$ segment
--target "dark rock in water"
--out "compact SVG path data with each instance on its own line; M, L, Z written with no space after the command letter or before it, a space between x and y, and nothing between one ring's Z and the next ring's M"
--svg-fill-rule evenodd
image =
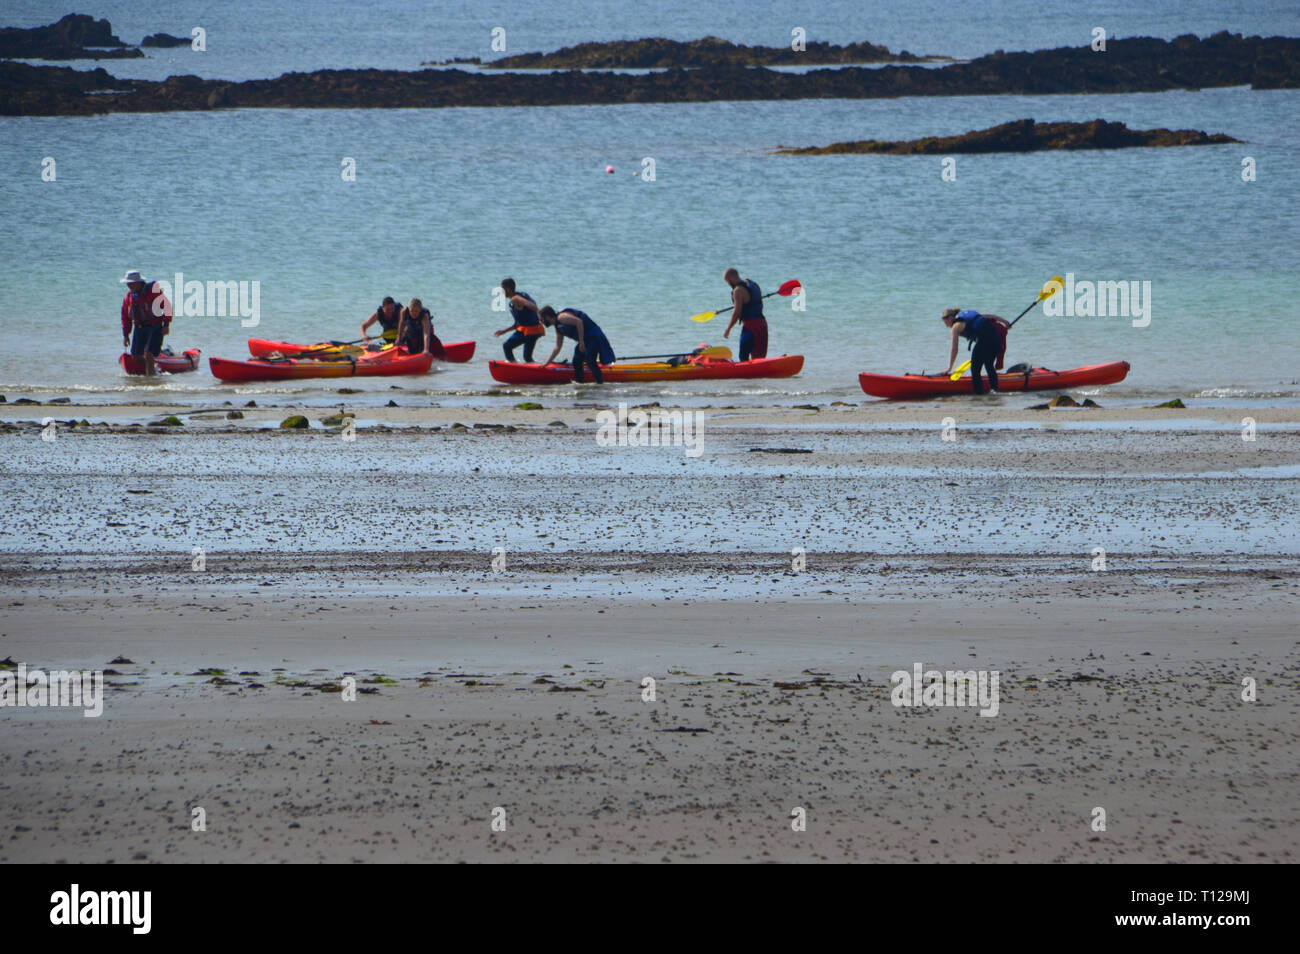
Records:
M12 402L16 405L35 405L41 403L36 400L28 398L20 398Z
M360 393L359 389L350 388L344 387L338 389L337 393L342 394L353 394Z
M395 401L396 400L390 400L386 406L389 407L398 407L398 405Z
M1181 409L1185 408L1185 404L1180 399L1176 398L1169 401L1153 406L1156 408L1170 408Z
M1068 395L1063 394L1055 397L1047 403L1049 408L1064 407L1079 407L1078 402Z
M1103 54L1087 46L1018 53L997 53L937 68L914 66L850 67L791 72L727 64L643 74L577 71L535 74L469 72L457 69L395 70L323 70L234 83L183 75L162 82L114 80L101 70L88 73L0 62L0 115L89 115L113 112L157 112L222 108L421 108L780 100L826 98L856 99L952 95L1118 93L1249 85L1257 89L1300 88L1300 37L1248 37L1222 32L1205 39L1187 35L1171 41L1150 38L1112 39Z
M778 148L779 153L793 155L868 154L918 155L1017 152L1048 150L1075 150L1222 144L1241 142L1224 134L1209 134L1195 130L1131 130L1123 122L1110 122L1100 119L1083 123L1073 122L1039 123L1032 119L1024 119L981 130L945 137L933 137L904 141L867 140L835 143L824 147Z
M192 45L192 38L174 36L164 33L157 33L145 37L141 42L142 47L148 47L171 48Z
M1081 406L1087 408L1101 408L1101 405L1096 402L1091 398L1087 398L1082 402Z
M286 418L280 423L279 427L286 429L301 429L310 427L307 417L300 415L293 415Z
M68 14L54 24L27 29L7 27L0 28L0 57L60 60L74 59L123 58L140 57L144 55L138 48L130 47L113 34L111 24L105 19L97 20L86 14Z
M246 408L253 408L258 406L255 400L250 400L243 406Z
M7 401L6 397L4 395L0 395L0 404L6 403Z
M660 38L583 43L548 53L526 53L483 62L483 67L498 69L656 69L728 66L821 65L932 61L949 57L920 57L905 51L894 53L884 46L863 42L841 46L825 42L809 42L801 52L788 47L746 46L708 35L700 40L682 41Z
M790 454L811 454L813 449L791 448L769 448L755 447L749 449L749 452L769 453Z
M183 422L175 415L170 415L158 421L152 422L149 426L153 427L162 426L172 427L179 426L183 426Z
M244 417L241 411L235 410L227 411L226 418L229 420L234 420L243 419Z

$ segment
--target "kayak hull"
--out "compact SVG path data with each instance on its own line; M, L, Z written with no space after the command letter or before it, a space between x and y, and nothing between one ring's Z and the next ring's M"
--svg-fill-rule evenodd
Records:
M199 349L188 349L180 355L159 354L155 359L156 369L162 372L173 374L196 370L200 364L201 353ZM143 357L138 358L125 351L119 358L119 364L127 375L145 375L146 367Z
M1124 380L1130 369L1129 362L1119 361L1056 372L1044 369L1035 369L1028 375L999 373L999 392L1056 390L1112 384ZM969 374L954 381L946 376L900 375L884 375L865 372L859 375L860 386L867 395L895 400L922 399L962 394L973 394L973 383Z
M270 357L277 354L282 355L298 354L309 350L319 357L350 355L359 356L369 353L360 345L349 345L333 346L327 342L314 345L307 345L256 338L249 338L248 345L250 354L255 357ZM435 360L452 363L465 363L472 359L476 348L476 341L471 340L443 344L444 353Z
M802 355L784 355L738 363L730 360L706 359L687 362L676 366L661 362L601 366L606 383L791 377L801 371L804 359ZM572 365L544 365L493 360L489 362L489 372L500 383L520 385L573 383Z
M433 356L426 353L410 355L403 351L395 356L388 352L380 352L368 357L328 361L305 359L272 360L256 358L245 360L210 358L209 363L213 375L223 382L238 382L376 376L417 375L429 372L433 363Z

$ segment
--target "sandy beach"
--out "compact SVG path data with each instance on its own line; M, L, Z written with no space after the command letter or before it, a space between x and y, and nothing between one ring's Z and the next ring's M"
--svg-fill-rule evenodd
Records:
M13 832L0 849L3 861L833 861L1294 862L1300 785L1300 533L1300 409L1256 408L1257 440L1243 442L1241 409L1029 411L1021 403L706 409L699 457L675 447L599 447L594 408L364 408L349 442L321 408L245 408L242 420L165 406L5 406L0 441L6 516L0 535L0 657L32 667L107 670L103 716L56 708L5 709L0 807ZM997 714L966 707L897 707L890 674L914 667L999 673ZM41 419L90 421L41 440ZM274 427L300 409L314 424L304 433ZM193 808L206 810L207 831L190 830ZM175 411L182 427L148 426Z

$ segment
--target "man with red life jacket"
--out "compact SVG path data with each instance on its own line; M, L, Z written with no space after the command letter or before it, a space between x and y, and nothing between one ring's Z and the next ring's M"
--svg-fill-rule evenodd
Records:
M123 348L129 348L134 357L144 359L146 376L157 374L155 360L162 349L163 339L168 332L172 314L172 307L157 283L146 281L138 270L129 270L120 282L129 286L121 307L121 320L123 335Z
M733 311L730 321L724 334L724 338L729 337L729 333L739 320L742 328L739 345L739 361L745 361L767 357L768 327L763 313L762 294L757 283L749 279L742 279L735 267L728 267L724 273L724 279L732 289Z
M534 349L540 337L544 335L546 330L539 317L539 309L534 299L526 293L517 290L516 284L513 278L506 278L501 283L501 288L506 297L512 320L512 326L493 332L498 337L512 331L511 336L504 342L503 349L507 361L514 362L514 349L523 344L523 359L525 363L532 363Z
M990 392L998 392L997 370L1003 366L1006 343L1006 334L1009 324L997 315L983 315L972 309L950 308L943 312L941 319L950 330L951 345L949 362L945 374L950 374L958 352L959 338L963 337L968 340L968 348L972 348L971 371L974 394L984 394L981 372L982 368L987 373Z

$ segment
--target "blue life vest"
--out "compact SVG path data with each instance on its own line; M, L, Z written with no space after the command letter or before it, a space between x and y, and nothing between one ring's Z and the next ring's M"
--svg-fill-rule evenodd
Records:
M745 322L757 319L763 318L762 294L759 285L751 279L745 279L741 282L747 289L749 296L749 300L743 307L741 313L741 321Z
M958 313L956 320L964 322L964 327L960 335L973 342L977 341L983 331L986 320L981 314L972 309L967 309Z
M562 308L558 314L563 314L567 312L577 317L582 321L584 337L591 338L597 336L603 337L603 333L598 325L586 313L574 308ZM557 321L555 327L558 334L570 338L575 341L579 340L577 330L573 326Z
M511 303L508 308L516 326L529 327L539 325L540 321L536 311L523 307L519 307ZM522 297L531 303L535 305L535 300L527 293L516 290L515 294Z

